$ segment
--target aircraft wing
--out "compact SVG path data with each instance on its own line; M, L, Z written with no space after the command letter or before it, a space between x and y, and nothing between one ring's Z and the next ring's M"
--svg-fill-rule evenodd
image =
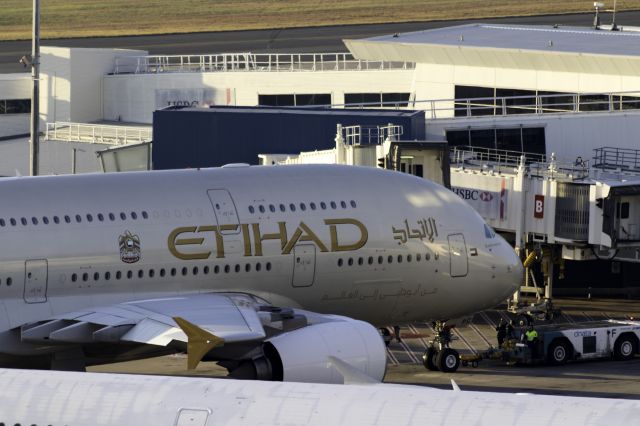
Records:
M187 334L176 324L175 317L182 318L221 339L227 344L265 339L266 334L260 318L263 307L251 296L243 294L224 294L209 293L176 297L142 300L94 308L55 316L49 320L21 327L21 336L23 341L35 343L67 343L82 344L106 342L129 342L165 346L174 341L188 342Z
M386 366L386 349L377 329L368 323L337 315L326 315L298 309L276 307L250 294L238 293L201 293L182 296L132 301L61 314L45 320L21 326L17 331L21 344L31 344L43 353L56 353L81 349L85 360L92 356L101 363L121 360L120 353L125 359L132 346L140 345L133 350L158 356L158 348L165 348L169 351L187 351L187 368L194 369L202 359L216 362L228 369L231 377L334 383L341 383L355 375L340 373L342 365L335 358L352 365L377 381L382 380ZM62 355L59 368L70 369L80 368L77 360L68 361Z

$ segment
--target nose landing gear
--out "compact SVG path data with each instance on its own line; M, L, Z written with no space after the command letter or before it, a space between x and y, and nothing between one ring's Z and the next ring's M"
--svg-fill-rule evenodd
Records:
M457 351L449 347L452 338L451 331L452 326L446 326L444 321L437 321L433 324L436 334L434 339L429 342L429 346L425 351L423 355L423 364L427 369L432 371L455 372L458 368L460 364L460 357Z

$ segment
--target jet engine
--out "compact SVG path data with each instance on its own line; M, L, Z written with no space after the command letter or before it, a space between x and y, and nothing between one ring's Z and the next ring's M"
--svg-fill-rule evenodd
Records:
M343 317L334 316L331 321L311 325L275 336L265 341L261 355L250 360L244 361L229 373L231 378L320 383L343 383L343 376L332 364L329 357L333 356L349 364L374 379L381 381L384 377L386 370L386 348L378 330L368 323Z

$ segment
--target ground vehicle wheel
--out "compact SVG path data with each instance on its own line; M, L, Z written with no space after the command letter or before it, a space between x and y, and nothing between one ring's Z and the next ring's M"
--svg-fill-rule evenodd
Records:
M458 352L450 348L445 348L437 355L436 363L441 372L455 372L458 368L460 364L460 358Z
M622 360L628 360L634 357L636 350L636 342L632 335L628 335L622 334L616 341L614 347L614 355L617 359Z
M555 365L561 365L567 362L570 356L571 350L570 345L566 342L562 340L557 340L552 342L549 346L547 354L547 360L550 364Z
M438 371L438 368L436 364L436 357L438 353L435 348L429 348L424 352L423 357L423 364L425 368L431 371Z

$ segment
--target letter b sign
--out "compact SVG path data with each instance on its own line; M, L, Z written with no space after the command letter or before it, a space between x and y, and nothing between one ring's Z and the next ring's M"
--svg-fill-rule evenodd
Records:
M534 204L534 217L540 219L542 219L544 215L544 196L542 195L535 195Z

